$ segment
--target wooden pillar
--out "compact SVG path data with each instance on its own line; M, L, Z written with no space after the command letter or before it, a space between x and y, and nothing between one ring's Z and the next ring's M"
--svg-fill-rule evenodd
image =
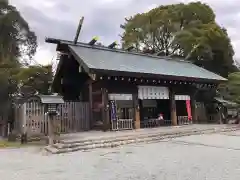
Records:
M173 126L177 126L178 125L177 120L176 108L175 93L173 88L169 88L169 96L170 102L171 116L171 121Z
M92 129L94 124L93 123L93 104L92 89L92 80L90 80L92 79L88 80L88 93L89 99L88 97L89 103L89 129Z
M192 121L193 123L197 123L198 120L197 120L196 105L196 98L195 100L196 96L196 93L198 92L194 92L193 94L192 92L190 103L191 101L191 105L192 117Z
M26 109L26 103L25 103L21 105L20 106L18 110L19 114L18 114L20 118L20 120L21 128L20 126L21 130L20 129L21 133L22 134L26 134L27 132L27 125L26 127L27 122Z
M133 96L134 111L134 127L135 129L139 129L141 128L140 123L141 123L140 120L140 111L138 99L138 94L136 93L134 93Z
M59 130L60 125L60 121L57 120L57 116L54 116L53 119L53 125L54 139L54 143L59 143L60 141L60 128Z
M54 134L54 120L52 116L48 116L47 114L48 118L48 143L51 147L54 143L54 139L55 141Z
M103 131L107 131L110 130L110 124L109 109L108 96L108 92L106 88L102 88L102 96L103 112L102 110L103 114Z
M48 142L50 146L51 146L56 143L59 143L60 139L60 135L58 131L58 122L55 115L53 116L52 114L51 116L47 115L48 117L48 139L49 137Z
M26 123L27 124L26 109L26 103L25 103L21 105L20 106L18 110L18 115L20 119L20 124L21 138L21 142L22 144L27 143L27 127Z

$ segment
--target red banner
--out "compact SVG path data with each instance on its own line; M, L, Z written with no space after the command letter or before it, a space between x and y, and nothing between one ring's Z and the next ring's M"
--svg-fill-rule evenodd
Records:
M186 100L186 107L189 121L190 120L192 120L191 107L191 105L190 100Z

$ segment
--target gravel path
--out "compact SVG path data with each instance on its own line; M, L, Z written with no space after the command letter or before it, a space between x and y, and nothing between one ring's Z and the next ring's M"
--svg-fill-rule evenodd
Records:
M55 155L46 156L41 154L38 149L31 148L23 149L10 149L0 150L0 179L3 180L90 180L179 180L201 180L205 179L210 180L240 180L240 132L233 132L235 133L204 135L199 135L179 138L170 140L165 140L157 143L149 144L130 145L111 149L97 149L93 151L85 152L77 152L69 154Z

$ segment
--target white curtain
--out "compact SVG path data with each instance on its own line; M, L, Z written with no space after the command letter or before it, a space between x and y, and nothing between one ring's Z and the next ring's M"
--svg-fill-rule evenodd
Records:
M141 99L169 99L169 89L166 87L147 86L139 86L138 89L138 98Z
M143 100L143 99L147 100L148 99L169 99L169 91L168 87L164 87L150 86L138 86L138 98ZM175 95L175 100L190 100L190 96L188 95Z

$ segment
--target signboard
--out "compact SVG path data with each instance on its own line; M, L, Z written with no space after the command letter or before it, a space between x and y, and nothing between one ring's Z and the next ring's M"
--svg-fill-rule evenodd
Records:
M139 86L138 89L138 98L141 99L169 99L169 89L166 87L150 86Z
M116 105L115 101L110 101L110 107L111 121L116 121L117 119Z
M132 100L133 98L132 99L132 94L109 94L109 100Z
M175 95L175 100L186 100L184 101L189 100L190 100L190 96L188 95Z
M143 100L160 99L169 99L169 91L168 87L159 86L161 87L155 86L138 86L138 98ZM175 95L175 100L190 100L190 96L188 95Z

